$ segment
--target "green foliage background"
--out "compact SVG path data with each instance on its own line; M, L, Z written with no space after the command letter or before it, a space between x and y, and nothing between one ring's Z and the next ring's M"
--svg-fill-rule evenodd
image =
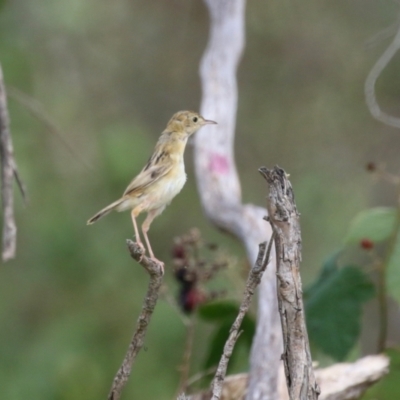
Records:
M146 286L146 275L129 259L124 240L133 235L129 216L117 213L88 228L85 221L99 209L116 198L147 159L158 136L172 114L181 109L198 109L201 95L197 68L207 40L209 23L207 12L201 0L118 0L67 0L3 0L0 4L0 58L7 83L37 98L57 123L65 139L74 149L74 155L16 100L9 100L16 159L29 191L29 204L25 208L17 194L18 258L0 267L0 384L2 397L9 400L32 399L105 399L114 374L126 350ZM362 167L370 160L384 160L392 170L399 171L400 133L371 119L364 102L363 84L371 66L389 43L386 37L374 39L375 35L395 23L399 4L390 0L318 1L258 0L247 3L246 20L247 45L239 69L239 105L235 148L244 201L264 205L265 184L256 171L259 166L278 164L290 173L302 219L303 245L303 282L307 285L317 278L323 259L342 244L350 219L361 210L374 205L392 205L396 196L386 185L374 185ZM146 349L139 356L124 398L171 399L178 383L177 367L181 359L185 330L176 312L166 302L159 303L146 340ZM190 147L186 155L189 180L184 190L153 225L150 234L157 255L168 263L173 237L196 225L208 240L218 242L240 259L245 255L237 242L215 231L203 217L196 190ZM377 83L378 98L385 110L396 113L400 89L399 60L397 56ZM373 353L377 334L376 305L370 302L358 353ZM205 349L215 331L207 323L198 323L193 358L193 373L204 364ZM399 339L398 307L391 305L390 341ZM247 362L244 356L235 365L234 371L246 370ZM173 291L173 278L167 277Z

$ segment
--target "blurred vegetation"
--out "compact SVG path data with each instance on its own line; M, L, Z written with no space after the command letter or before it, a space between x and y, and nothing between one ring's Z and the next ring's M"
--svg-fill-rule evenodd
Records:
M17 196L18 257L0 268L0 384L2 397L12 400L31 398L49 400L105 398L128 344L147 284L146 274L129 258L124 239L133 236L129 215L114 213L90 228L85 221L96 211L119 196L150 155L155 141L172 114L181 109L198 109L201 95L197 67L208 38L208 15L202 1L88 0L84 1L2 0L0 4L0 58L7 84L38 99L57 124L64 137L75 150L74 157L57 137L49 133L44 123L15 100L9 100L15 151L21 174L29 190L30 202L26 208ZM371 67L391 40L374 36L394 23L400 6L391 0L316 1L248 1L246 14L247 46L238 72L240 94L235 148L244 201L264 205L266 188L256 168L278 164L290 173L302 219L303 247L303 283L308 286L318 278L323 260L342 245L351 219L360 211L375 206L393 206L397 200L396 190L380 181L374 184L363 168L368 161L385 161L392 171L400 170L400 133L373 120L364 104L363 83ZM167 301L159 302L146 339L146 350L140 353L124 398L171 399L178 386L185 330L179 315ZM190 147L186 153L188 181L183 191L152 226L150 234L156 254L170 269L173 238L196 225L207 241L217 243L237 261L212 283L220 290L226 290L226 299L235 299L240 291L240 279L247 267L243 250L235 240L219 233L204 219L196 192ZM378 333L378 301L367 302L361 328L362 334L348 357L376 352ZM398 109L400 57L396 56L377 83L377 95L383 109L395 113ZM192 374L204 368L206 350L215 331L211 323L197 322L192 359ZM398 344L400 333L398 304L389 302L389 343ZM381 399L395 398L400 386L393 378L389 389ZM232 373L247 369L246 356L237 358ZM170 272L166 274L171 293L179 290ZM324 363L333 361L317 351L316 355Z

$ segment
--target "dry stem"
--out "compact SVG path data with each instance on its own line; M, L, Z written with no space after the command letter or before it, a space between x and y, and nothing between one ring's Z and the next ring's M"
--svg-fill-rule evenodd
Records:
M163 278L163 271L162 266L151 259L145 256L143 248L131 240L127 240L127 244L131 255L148 273L150 277L150 281L148 287L147 292L144 299L141 313L137 321L137 325L127 352L121 366L115 376L110 392L108 396L108 400L119 400L122 390L129 378L133 364L137 355L144 344L144 338L153 312L156 305Z
M229 336L225 344L223 352L214 378L211 386L212 392L212 400L220 400L223 385L226 374L228 364L237 340L241 333L239 330L244 317L246 314L250 306L252 297L261 280L263 274L268 264L272 247L272 243L274 239L274 234L272 236L266 252L266 242L260 244L258 256L255 265L250 271L239 312L230 330Z
M191 359L193 348L195 329L196 321L194 316L189 319L189 323L186 327L186 337L184 351L182 358L182 362L179 369L180 371L180 381L179 386L178 393L183 393L187 390L191 363Z

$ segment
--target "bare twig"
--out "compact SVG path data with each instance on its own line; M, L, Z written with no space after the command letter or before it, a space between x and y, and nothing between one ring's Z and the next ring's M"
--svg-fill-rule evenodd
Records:
M379 332L377 350L378 353L383 353L386 348L388 329L388 305L387 282L387 263L383 262L379 262L378 266L377 292L378 303L379 307ZM397 230L395 235L396 239L398 231Z
M177 314L181 320L183 325L187 328L191 323L191 319L186 316L182 311L179 306L176 300L172 295L169 290L168 286L165 284L161 286L160 294L161 298L165 300Z
M215 373L216 369L216 366L213 366L204 371L201 371L198 373L189 378L187 382L187 387L189 387L203 378L211 374Z
M397 32L399 24L400 21L396 21L396 22L378 32L368 39L365 43L365 49L369 49L381 43L382 41L387 39L394 35Z
M246 249L250 266L255 264L257 256L257 247L259 243L271 237L272 228L261 219L268 213L265 209L251 204L242 204L240 183L234 156L234 141L238 95L236 71L244 47L245 37L245 0L204 0L210 15L210 32L208 44L201 61L200 70L202 89L201 113L208 118L217 120L218 125L205 127L197 133L194 139L195 145L195 165L198 189L204 211L208 218L219 228L236 236ZM277 308L275 269L275 257L273 259L260 284L256 333L253 341L250 359L250 380L247 400L276 398L279 357L282 349L279 317Z
M263 274L268 264L272 247L272 243L274 239L274 234L272 236L266 252L266 242L259 244L259 253L255 265L250 271L239 312L230 330L229 336L225 344L223 352L214 378L211 386L212 392L212 400L219 400L221 396L223 384L226 374L228 364L237 340L240 335L240 326L250 306L252 297L261 280Z
M374 118L390 126L400 128L400 118L389 115L381 110L376 99L375 90L375 84L384 69L389 63L400 48L400 26L393 40L372 68L369 73L364 86L366 101L370 112Z
M194 337L195 329L195 323L196 321L194 315L189 320L189 325L186 326L186 337L184 351L182 359L182 363L179 368L180 372L180 380L178 393L184 393L188 386L188 382L191 363L191 359L193 348Z
M83 157L79 155L75 149L71 146L64 136L57 124L54 120L46 111L41 103L36 99L30 96L26 93L12 86L8 86L7 89L8 97L13 99L17 102L23 106L37 119L44 124L44 125L51 134L57 137L67 150L72 156L89 170L94 170Z
M144 338L153 312L158 298L159 292L163 279L163 270L162 266L151 259L145 256L143 248L131 240L127 240L127 244L131 255L149 274L150 280L145 298L143 304L141 313L137 321L137 326L122 364L114 378L111 390L108 396L108 400L119 400L122 390L129 378L133 363L144 343Z
M16 241L17 229L14 217L14 208L13 183L15 178L24 200L26 199L26 192L23 184L18 172L14 154L10 130L10 120L7 105L7 98L4 81L2 68L0 64L0 143L1 165L1 184L2 196L3 218L2 256L3 262L15 257L16 249Z
M282 357L284 364L286 378L289 394L291 400L317 400L320 392L314 375L303 306L301 277L299 272L301 257L301 238L299 216L294 199L294 195L291 184L284 170L276 166L271 171L264 167L259 169L269 185L269 194L267 204L269 219L276 235L275 244L277 259L277 272L278 302L283 334L284 350Z
M377 259L376 264L378 274L377 287L377 294L379 309L379 320L380 318L379 328L378 345L377 350L379 354L385 351L386 347L388 332L388 304L387 271L397 250L397 246L400 235L400 183L398 179L393 181L395 183L397 191L397 203L396 216L393 228L389 238L388 239L385 255L383 260ZM391 174L386 173L385 175L391 176Z

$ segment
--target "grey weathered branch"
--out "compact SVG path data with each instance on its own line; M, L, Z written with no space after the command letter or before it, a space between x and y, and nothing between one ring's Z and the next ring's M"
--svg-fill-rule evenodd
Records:
M244 317L248 311L255 291L260 282L264 272L269 262L273 239L274 235L272 235L267 251L266 248L266 243L264 242L259 245L259 253L255 265L250 270L243 297L238 314L230 330L228 338L225 344L223 352L214 378L211 386L212 394L212 400L219 400L221 397L222 389L229 361L233 351L236 342L240 335L240 327Z
M7 98L2 68L0 64L0 144L1 166L1 184L2 198L3 220L2 249L2 260L6 261L15 257L16 251L17 228L14 216L14 207L13 184L15 179L25 201L26 198L26 192L18 171L16 161L15 161L10 129L10 121L7 104Z
M309 399L317 399L321 388L321 394L318 400L350 400L358 398L371 386L388 373L389 359L384 355L371 356L365 357L353 363L340 363L327 368L316 370L314 375L303 311L301 280L299 272L299 264L301 260L301 244L300 229L298 220L299 216L294 200L293 190L285 172L276 166L272 171L262 167L260 171L267 180L270 187L270 192L268 204L270 222L274 225L274 239L279 259L277 272L279 284L278 292L284 339L284 368L280 369L279 384L276 398L280 400ZM248 391L251 379L248 373L219 378L223 383L218 389L218 397L213 397L212 400L243 400L248 398ZM212 389L190 396L187 400L209 400L211 396L215 396L215 387L214 382ZM231 337L237 338L237 328L231 334L223 353L229 353L233 347L228 344Z
M384 355L374 355L362 358L353 363L339 363L326 368L315 370L316 379L321 388L321 394L318 400L352 400L360 398L367 389L377 382L388 373L389 361L388 357ZM248 381L248 374L244 373L230 376L225 379L221 400L241 400L245 398ZM283 369L282 370L279 381L280 381L279 400L289 400ZM209 400L211 396L210 390L190 396L189 400Z
M267 204L269 219L275 234L275 244L277 259L277 271L278 301L281 320L284 346L284 352L282 356L290 400L316 400L320 392L314 375L305 320L305 315L302 294L302 286L300 273L301 251L301 236L299 220L299 214L296 207L292 186L284 170L276 166L271 170L263 167L259 170L266 180L269 186L269 194Z
M317 370L316 375L317 380L320 384L322 393L319 400L348 400L360 398L365 391L372 385L377 382L389 372L389 358L382 354L378 355L368 356L360 359L353 363L339 363L323 369Z
M128 248L132 257L148 272L150 279L146 295L144 299L141 313L137 321L137 325L127 352L121 366L115 376L110 392L108 396L108 400L119 400L122 390L129 378L133 364L137 355L144 344L144 340L149 323L153 312L156 305L163 279L163 269L160 264L145 256L143 247L130 240L127 241Z
M400 48L400 26L393 40L371 69L365 82L364 90L367 104L370 112L374 118L388 125L398 128L400 128L400 118L389 115L381 110L376 99L375 86L377 80L385 68L393 58Z
M270 238L272 233L270 226L261 219L268 213L264 208L242 203L240 184L235 164L233 149L238 95L236 79L236 70L244 47L244 34L245 0L204 0L209 12L211 21L209 41L201 62L200 73L203 93L201 107L201 112L206 118L216 120L219 124L205 127L195 135L195 164L198 189L205 214L216 226L236 236L246 248L250 264L254 266L257 256L258 244ZM282 341L277 307L275 271L275 256L260 285L256 334L253 343L250 362L250 382L248 392L248 400L275 400L277 396L277 380Z

